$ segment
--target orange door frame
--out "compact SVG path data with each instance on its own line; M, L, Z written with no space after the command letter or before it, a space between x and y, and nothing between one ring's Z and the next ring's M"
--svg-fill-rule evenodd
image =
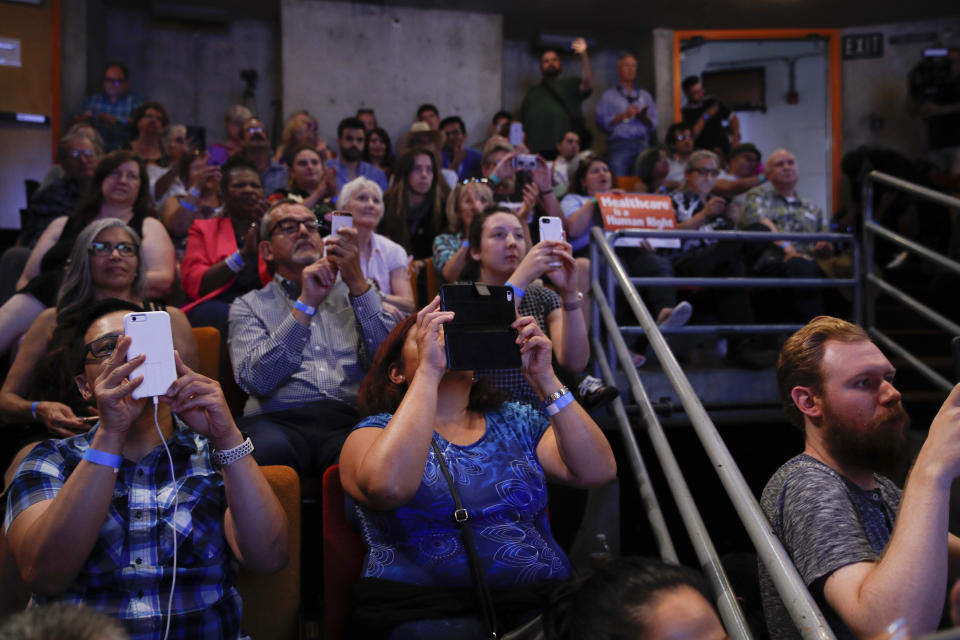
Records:
M833 210L839 208L839 193L842 151L842 67L840 41L841 31L836 29L744 29L742 30L687 30L674 32L673 61L674 121L679 121L681 117L681 70L680 49L682 41L697 37L707 40L797 40L812 36L824 37L828 43L828 98L829 104L831 187Z
M51 146L52 162L57 163L57 149L61 133L61 72L62 34L62 17L60 0L51 0L51 31L52 37L51 60L51 111L50 116Z

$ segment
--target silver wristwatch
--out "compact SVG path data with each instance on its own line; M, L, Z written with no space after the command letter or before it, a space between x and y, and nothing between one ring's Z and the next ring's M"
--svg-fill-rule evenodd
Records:
M214 462L221 467L226 466L250 454L254 451L254 446L250 438L246 436L246 439L239 445L233 448L226 450L213 450L211 455Z

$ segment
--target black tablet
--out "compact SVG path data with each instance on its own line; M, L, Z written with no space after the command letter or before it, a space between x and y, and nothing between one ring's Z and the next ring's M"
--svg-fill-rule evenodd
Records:
M445 285L440 288L441 310L455 312L454 320L444 325L445 345L448 367L453 370L520 368L521 364L519 345L515 342L518 332L510 326L517 318L513 290L506 286L494 286L474 283Z

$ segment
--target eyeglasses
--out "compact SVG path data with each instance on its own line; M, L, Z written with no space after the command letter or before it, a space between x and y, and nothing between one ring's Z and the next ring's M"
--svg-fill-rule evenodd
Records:
M247 127L247 132L251 134L258 133L264 133L264 128L262 127Z
M321 224L315 219L308 220L304 219L288 218L279 221L271 228L268 237L273 235L278 231L285 235L291 236L298 233L301 225L305 226L308 232L312 234L320 234Z
M708 176L715 177L719 176L720 172L719 169L694 168L690 171L697 173L699 176L704 177Z
M76 149L70 152L70 156L74 158L84 157L88 158L93 157L94 153L93 151L86 149Z
M121 257L132 257L138 255L138 248L136 244L132 243L122 242L114 244L108 242L92 241L88 249L88 253L93 256L100 256L98 257L111 256L115 249Z
M459 182L460 185L476 184L481 184L489 186L492 184L490 180L486 178L468 178L460 181Z
M692 135L686 134L677 134L675 137L676 141L681 141L692 138Z
M122 78L112 78L108 77L104 79L104 83L109 85L118 86L126 82L126 80Z
M111 333L100 337L84 345L84 355L89 354L96 361L102 360L112 355L122 334Z

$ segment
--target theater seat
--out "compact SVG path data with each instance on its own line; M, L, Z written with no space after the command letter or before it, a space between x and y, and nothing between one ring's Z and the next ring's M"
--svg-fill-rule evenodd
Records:
M301 595L300 591L301 539L300 494L299 478L291 467L279 465L261 466L262 472L276 495L287 517L289 534L289 558L285 567L278 572L270 575L255 574L241 568L235 584L243 599L242 627L252 639L269 638L279 640L297 640L299 636Z
M221 342L220 333L215 327L196 327L192 329L198 349L198 373L215 380L219 380L219 372L220 348Z
M363 559L366 549L361 537L355 532L347 521L344 508L345 494L340 480L339 465L333 465L324 473L322 497L323 503L323 560L324 582L324 640L339 640L353 604L353 586L361 576Z

